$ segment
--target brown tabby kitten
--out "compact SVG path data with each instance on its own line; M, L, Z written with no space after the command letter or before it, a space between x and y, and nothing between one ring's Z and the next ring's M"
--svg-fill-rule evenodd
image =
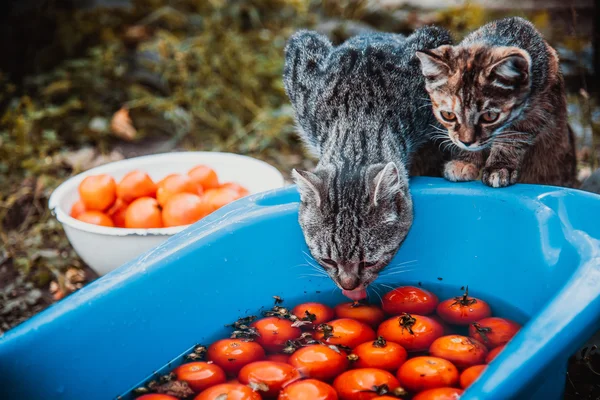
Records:
M444 139L456 146L452 159L444 166L444 176L450 181L468 181L477 179L482 168L482 182L492 187L504 187L518 182L570 186L576 183L574 137L567 123L567 111L563 80L556 51L547 43L531 23L521 18L506 18L486 25L472 33L456 46L445 45L432 50L417 52L435 116L448 131L442 130Z

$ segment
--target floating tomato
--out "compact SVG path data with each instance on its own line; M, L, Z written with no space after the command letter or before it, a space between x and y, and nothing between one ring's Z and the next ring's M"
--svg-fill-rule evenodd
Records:
M385 312L379 307L372 304L366 304L358 302L348 302L337 305L334 309L335 314L337 318L348 318L357 320L375 328L385 319Z
M521 328L521 326L515 322L504 318L492 317L483 319L471 324L469 327L469 335L483 343L490 349L503 345L512 339Z
M270 361L258 361L246 365L239 371L238 380L243 384L250 384L265 385L264 396L269 397L276 396L285 386L302 378L299 373L292 365Z
M338 400L338 396L334 388L326 383L313 379L308 379L296 382L295 382L285 387L279 395L278 400Z
M340 319L337 319L321 325L317 328L317 332L314 334L315 339L323 341L329 344L341 345L353 348L364 342L375 339L376 337L375 333L371 327L361 322L351 319L344 318Z
M325 345L316 344L304 347L297 350L290 356L289 363L297 369L303 376L320 380L327 381L334 378L338 375L345 371L348 367L349 362L346 354L339 350Z
M277 352L282 350L285 346L287 341L298 338L302 333L299 328L292 326L292 322L286 319L281 319L277 317L267 317L256 321L251 324L251 327L255 328L259 333L259 337L256 338L256 342L260 344L265 350L272 352Z
M482 374L486 367L486 365L474 365L464 370L461 374L459 379L461 388L465 389L469 386Z
M423 390L441 387L453 386L457 384L459 379L459 373L456 367L450 361L436 357L426 356L422 356L407 360L399 369L397 373L397 378L404 389L414 392L418 392Z
M293 308L292 313L293 314L300 319L304 319L311 322L310 327L315 326L328 322L334 318L334 311L329 307L321 303L310 302L306 303L300 304Z
M254 342L244 341L237 339L223 339L214 343L208 347L207 354L208 359L223 369L227 374L236 375L242 367L252 362L259 361L265 359L265 351L258 343Z
M215 364L206 362L190 362L177 367L174 371L178 380L187 382L189 386L194 392L198 393L210 387L226 382L226 375L222 368Z
M392 342L387 342L382 336L376 340L363 343L358 346L353 350L353 354L357 356L358 360L353 363L353 367L360 368L378 368L392 372L396 372L401 365L405 362L408 356L406 350L399 344Z
M474 365L483 364L487 355L487 348L481 343L474 338L458 335L447 335L437 339L430 345L429 353L433 356L443 358L452 362L457 368L466 368Z
M400 386L398 379L388 371L372 368L361 368L344 372L335 379L333 385L339 396L340 400L366 400L384 394L388 391L392 391Z
M433 341L442 336L444 331L442 326L434 320L425 316L404 314L404 315L393 317L383 322L379 327L377 332L378 336L383 336L386 340L400 344L406 350L410 352L421 351L427 350Z
M395 289L385 294L382 300L382 307L385 312L392 315L399 315L405 313L411 314L426 315L430 314L434 312L439 301L436 295L426 290L417 287L409 286L404 286Z
M194 398L194 400L220 400L224 399L231 400L262 400L261 395L254 391L249 387L245 385L236 383L226 383L214 386L204 391Z
M437 307L437 314L445 321L451 324L458 325L468 325L479 320L491 316L491 310L489 306L485 301L468 296L468 286L464 294L464 295L443 301Z

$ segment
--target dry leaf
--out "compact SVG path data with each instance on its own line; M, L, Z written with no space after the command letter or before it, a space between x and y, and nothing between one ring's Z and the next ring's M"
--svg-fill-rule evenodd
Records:
M129 115L127 108L123 107L113 115L111 122L111 129L116 136L122 139L129 141L133 140L136 136L137 132L135 128L132 124L132 121Z

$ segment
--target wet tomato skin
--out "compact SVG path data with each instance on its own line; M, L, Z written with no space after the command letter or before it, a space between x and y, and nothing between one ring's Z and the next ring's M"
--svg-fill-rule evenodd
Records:
M272 352L276 352L280 351L284 348L287 341L298 338L301 334L301 330L299 328L292 326L292 322L288 320L275 317L265 317L267 318L260 319L252 323L251 327L256 328L260 335L256 340L266 351Z
M402 387L409 391L416 392L434 388L455 386L458 382L459 378L459 374L458 370L450 361L436 357L426 356L421 356L407 360L399 369L396 375Z
M370 304L364 304L360 303L356 304L353 302L345 302L337 305L334 310L336 318L348 318L353 319L375 328L385 319L385 314L383 310L376 305Z
M238 375L238 380L243 384L247 385L250 383L263 383L270 387L268 391L264 392L265 397L276 397L280 390L289 384L300 379L301 375L294 367L288 364L270 361L258 361L245 365L240 371Z
M176 397L164 394L160 394L152 393L153 394L148 394L140 396L135 400L180 400Z
M285 363L289 363L290 356L285 354L270 354L265 357L265 360L278 362Z
M412 286L403 286L395 289L385 294L382 300L382 308L387 314L394 315L399 315L403 313L423 315L431 314L435 311L439 301L436 295L426 290Z
M437 388L424 391L416 395L412 400L455 400L459 399L463 392L461 389L448 387L442 388Z
M279 394L278 400L338 400L338 396L333 387L326 383L313 379L308 379L296 382L295 382L285 387Z
M178 380L187 382L189 386L194 392L198 393L212 386L226 382L226 375L222 368L213 363L201 362L190 362L177 367L174 371Z
M305 325L308 327L316 326L320 324L328 322L334 318L334 312L332 308L321 303L311 302L300 304L293 308L292 313L298 318L302 319L307 317L307 312L316 318L310 325Z
M301 375L310 378L326 381L333 379L348 368L349 361L345 353L341 351L337 351L327 346L318 344L301 348L297 350L290 356L289 363L297 369Z
M485 365L474 365L464 370L461 374L459 379L460 385L464 390L473 383L483 372L487 366Z
M496 358L499 353L503 350L506 345L502 345L497 347L496 347L490 351L485 359L485 363L488 364L495 358Z
M491 349L505 344L512 339L521 328L521 326L515 322L504 318L492 317L483 319L471 324L469 327L469 336L478 340Z
M401 365L407 360L408 356L406 350L399 344L392 342L381 341L379 338L377 341L371 341L363 343L358 346L353 350L353 354L358 355L358 360L353 363L353 368L377 368L389 371L390 372L396 372Z
M431 345L429 351L431 356L443 358L451 362L458 368L467 368L474 365L483 364L488 353L487 348L481 343L474 338L458 335L447 335L436 339Z
M249 387L245 385L237 383L226 383L214 386L204 391L194 398L194 400L221 400L225 394L227 400L262 400L261 395L254 391Z
M265 359L265 351L257 342L247 342L237 339L223 339L213 343L208 347L207 354L208 359L218 365L229 375L236 375L244 365Z
M385 321L378 327L377 336L383 336L386 340L400 344L406 351L411 352L424 351L428 349L433 341L442 336L444 332L442 325L429 317L412 314L414 315L396 316ZM411 321L414 319L412 323L405 324L406 321Z
M344 318L331 321L326 324L333 329L333 336L325 338L325 334L322 330L315 333L315 339L323 341L328 344L341 345L347 346L353 348L364 342L375 339L376 335L372 328L361 322L351 319Z
M491 309L486 302L477 298L470 297L466 294L463 296L457 297L440 302L437 307L437 314L445 321L450 324L457 325L468 325L479 320L490 317L491 315Z
M369 400L378 396L372 389L377 386L387 385L390 391L397 388L399 383L395 376L387 371L373 368L361 368L347 371L338 376L334 381L333 385L338 394L340 400Z

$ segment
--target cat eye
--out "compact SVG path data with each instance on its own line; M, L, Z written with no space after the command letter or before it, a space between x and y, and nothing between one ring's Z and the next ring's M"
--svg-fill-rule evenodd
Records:
M499 116L499 113L491 111L488 111L482 114L481 114L480 118L486 123L491 123L497 120Z
M359 263L359 268L363 269L366 268L372 267L378 264L378 262L368 262L364 261Z
M456 120L456 115L452 112L445 111L441 111L440 113L442 117L445 121L452 122Z
M331 267L337 268L337 263L334 261L330 259L321 259L321 261L325 264L326 264Z

